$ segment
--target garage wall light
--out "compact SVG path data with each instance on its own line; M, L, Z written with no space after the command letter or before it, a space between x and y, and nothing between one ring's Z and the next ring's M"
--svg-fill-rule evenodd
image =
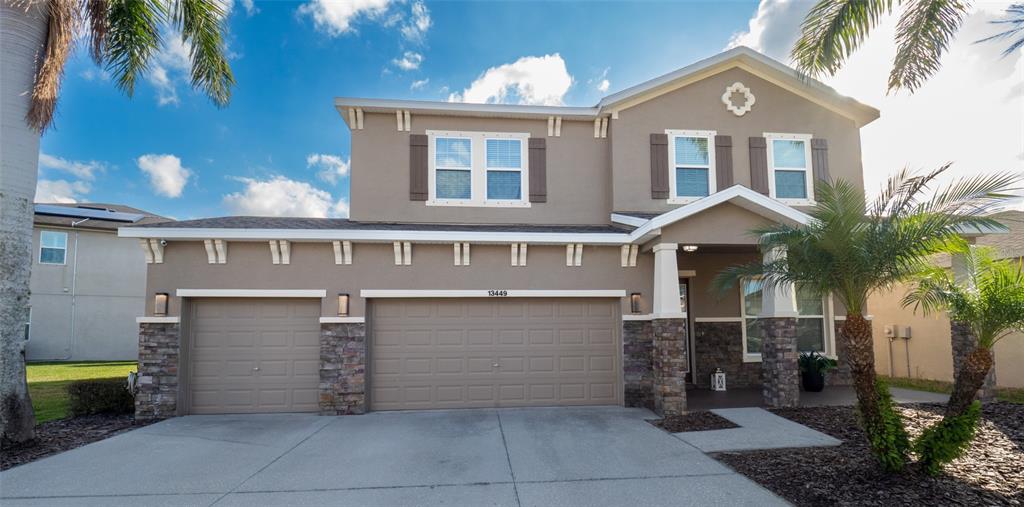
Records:
M636 314L641 313L641 293L631 293L630 296L631 313Z
M167 316L169 296L168 293L156 293L154 301L154 316Z
M350 296L346 293L338 293L338 316L344 317L349 315L349 302Z
M684 252L686 252L690 253L695 252L699 249L697 245L683 245L682 248Z

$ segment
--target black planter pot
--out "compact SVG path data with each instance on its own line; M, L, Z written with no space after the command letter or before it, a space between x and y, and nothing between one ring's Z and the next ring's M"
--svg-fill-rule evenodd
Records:
M812 392L822 392L825 385L825 377L823 372L815 371L806 371L802 373L802 382L805 391Z

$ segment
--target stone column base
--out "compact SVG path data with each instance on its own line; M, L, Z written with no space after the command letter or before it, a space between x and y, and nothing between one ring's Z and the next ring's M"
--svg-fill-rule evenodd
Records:
M951 329L952 351L955 378L960 369L962 363L966 358L977 346L977 340L970 328L966 323L951 321ZM990 370L976 396L976 398L984 402L989 402L996 399L996 383L994 361L993 366Z
M339 415L364 414L367 410L365 387L366 355L366 327L364 323L321 323L319 403L321 415Z
M177 416L179 380L178 376L180 355L180 323L140 323L139 339L138 386L135 396L135 419L140 420L163 419Z
M624 389L624 406L629 407L634 407L654 409L654 378L652 368L652 357L653 341L651 321L623 321L623 367Z
M686 410L685 374L688 367L686 342L687 338L687 330L686 319L656 319L651 322L653 337L652 362L654 377L654 411L665 416L684 414Z
M765 404L771 407L793 407L799 404L800 391L796 328L797 322L795 318L758 318L762 331L762 391Z

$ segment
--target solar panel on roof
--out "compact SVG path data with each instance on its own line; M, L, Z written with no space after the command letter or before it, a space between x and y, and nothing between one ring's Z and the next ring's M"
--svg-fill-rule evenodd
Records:
M120 212L103 209L93 208L68 207L42 204L36 204L34 209L36 214L82 218L98 219L110 221L133 223L145 218L145 214Z

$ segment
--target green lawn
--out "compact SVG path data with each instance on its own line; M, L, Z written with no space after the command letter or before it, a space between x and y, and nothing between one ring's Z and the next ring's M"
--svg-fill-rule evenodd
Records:
M67 417L69 404L66 388L69 383L76 380L113 378L124 379L129 372L137 369L137 363L133 361L118 361L114 362L50 362L28 363L27 368L27 380L37 423L60 419Z
M952 392L952 383L934 380L880 376L888 382L890 386L939 393L948 394ZM1013 403L1024 404L1024 389L1018 388L996 388L996 394L998 399Z

